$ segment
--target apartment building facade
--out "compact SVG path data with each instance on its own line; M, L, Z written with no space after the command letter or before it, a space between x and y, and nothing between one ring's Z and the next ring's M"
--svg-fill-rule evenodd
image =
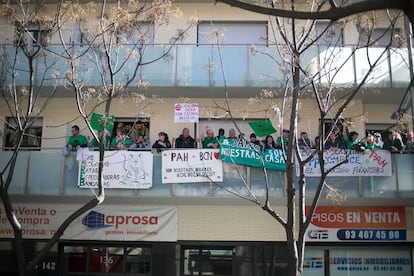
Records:
M179 162L189 165L188 158L214 159L219 150L202 150L200 141L195 150L173 149L159 152L152 149L108 150L108 172L103 178L108 184L104 203L83 215L70 226L60 241L36 268L32 275L286 275L288 256L284 229L258 206L235 195L225 189L245 195L247 186L260 198L266 195L263 169L222 162L212 164L210 169L222 177L219 186L211 181L189 181ZM139 68L137 72L141 84L128 86L128 92L113 99L110 114L114 116L114 126L121 125L131 133L138 124L142 128L144 137L151 146L158 138L158 133L167 132L171 139L179 136L184 128L189 128L191 137L200 138L210 128L218 135L219 128L225 129L225 136L232 127L247 136L253 132L248 123L268 118L276 128L275 139L289 123L283 111L283 87L287 73L279 54L284 49L273 18L203 1L176 1L175 5L182 11L182 16L172 19L169 25L142 23L148 36L143 57L158 60ZM309 232L304 267L304 275L413 275L414 208L412 202L414 195L414 155L407 152L392 154L382 150L389 168L376 174L339 172L326 181L345 196L339 204L329 199L329 189L325 190ZM67 80L68 63L51 54L62 52L61 37L54 32L41 48L48 49L48 57L35 63L35 84L42 92L39 102L46 102L48 93L58 87L55 95L36 119L24 139L10 191L17 215L24 227L25 246L29 255L34 255L68 215L95 194L94 189L83 185L88 167L85 160L78 161L76 154L62 152L75 124L90 141L94 138L78 111L74 89ZM412 113L405 97L410 80L410 50L406 42L404 18L399 16L391 31L386 11L376 13L375 28L367 35L361 34L362 17L330 26L324 21L316 21L310 37L319 39L303 53L301 62L311 72L325 71L316 82L340 90L336 96L340 98L360 84L374 59L379 63L365 81L365 86L343 113L343 126L349 131L357 131L362 138L368 133L384 133L390 129L398 129L404 135L413 130ZM4 122L0 126L0 165L5 166L13 153L13 132L17 121L5 97L0 102L0 115ZM303 96L298 113L298 132L306 131L312 140L318 135L319 119L314 98ZM276 170L268 170L270 201L280 214L286 214L285 172ZM0 256L2 273L14 273L14 259L10 228L1 208ZM98 67L91 56L84 57L80 74L92 100L101 82ZM4 18L1 22L3 61L11 62L18 47L15 42L16 27ZM139 157L147 180L139 179L132 183L122 182L122 176L129 174L126 160ZM63 40L82 49L90 45L82 29L74 26L62 32ZM3 84L14 80L19 92L24 93L28 83L23 55L16 58L21 65L15 79L4 73ZM39 25L34 24L25 29L31 43L37 44L48 33ZM172 44L171 39L178 29L185 29L196 16L198 22L187 30L180 40ZM104 114L103 106L90 99L84 103L92 113ZM316 178L309 177L307 192L311 196L317 188ZM194 108L193 113L180 119L180 109L186 106ZM43 5L44 14L53 14L55 4ZM126 39L119 49L137 46ZM354 155L366 161L371 154L367 152ZM99 13L85 19L91 26ZM163 54L170 45L170 51L160 59L155 58ZM364 40L376 42L367 48ZM285 19L286 29L293 21ZM328 27L328 34L319 36ZM333 122L327 120L326 128Z

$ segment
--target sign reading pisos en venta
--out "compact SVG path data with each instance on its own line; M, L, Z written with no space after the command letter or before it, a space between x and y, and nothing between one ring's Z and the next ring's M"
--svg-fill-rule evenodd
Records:
M69 226L62 237L63 239L82 240L130 240L153 241L177 241L177 211L175 207L164 207L128 206L106 205L103 204L83 214ZM37 239L48 239L54 234L62 222L75 210L80 206L74 205L21 204L15 204L14 211L18 220L22 226L24 238ZM6 217L4 209L0 208L0 238L9 238L13 237L13 231Z
M406 221L405 208L400 206L361 206L357 207L353 206L334 207L330 206L321 206L316 208L315 212L312 217L311 223L308 228L306 237L308 241L339 241L343 242L362 241L387 242L406 241ZM305 210L309 211L309 207Z

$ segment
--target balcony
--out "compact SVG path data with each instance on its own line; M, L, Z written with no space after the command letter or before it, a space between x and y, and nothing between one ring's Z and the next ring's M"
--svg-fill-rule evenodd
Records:
M73 156L64 157L60 150L46 150L39 151L21 151L18 156L14 178L9 190L10 194L27 196L31 195L52 196L75 196L89 195L89 189L80 188L77 186L78 180L78 163ZM400 198L414 198L414 154L392 154L392 176L337 177L328 177L327 183L339 190L350 199L373 198L387 198L391 199ZM154 152L153 173L153 187L147 190L127 189L106 189L106 193L109 197L150 198L166 198L230 198L235 197L228 192L211 183L162 184L161 173L161 154ZM221 185L239 193L246 194L246 190L239 174L244 177L257 196L264 196L264 179L262 169L241 167L240 174L229 165L224 163L224 181ZM285 172L267 170L270 183L270 195L274 198L284 198ZM317 178L307 177L307 192L310 196L316 190ZM2 168L9 159L12 153L11 151L0 151L0 168Z
M214 45L175 45L165 57L155 62L141 67L137 76L130 85L135 85L137 80L143 80L153 87L223 87L225 82L228 87L244 88L269 87L277 87L283 84L284 75L278 64L282 61L275 46L223 45L219 48ZM383 52L385 48L376 47L357 49L353 46L339 47L328 47L317 45L308 49L302 56L301 62L309 72L314 73L322 69L323 77L319 80L322 84L330 82L341 87L350 87L355 86L369 69L369 62L373 62ZM378 65L367 80L366 87L385 88L404 88L409 84L408 48L392 48L386 50ZM50 45L46 49L45 53L36 59L34 68L36 68L35 83L39 85L52 86L56 81L64 86L66 72L69 67L66 59L58 56L64 55L63 47ZM101 79L98 75L98 71L87 54L79 63L79 76L82 76L82 83L88 86L102 86ZM16 84L22 86L27 85L28 76L27 61L21 51L17 51L17 59ZM159 45L145 47L143 62L148 62L155 59L166 52L167 47ZM135 67L135 58L131 58L118 73L116 82L122 82L123 78L132 72ZM11 64L15 56L16 48L10 45L2 46L4 58ZM121 61L126 57L133 46L126 45L119 50L118 57ZM86 46L74 46L73 50L80 53L86 50ZM6 83L12 81L9 73L6 77ZM225 75L225 81L223 76L222 67ZM336 73L335 79L330 78Z

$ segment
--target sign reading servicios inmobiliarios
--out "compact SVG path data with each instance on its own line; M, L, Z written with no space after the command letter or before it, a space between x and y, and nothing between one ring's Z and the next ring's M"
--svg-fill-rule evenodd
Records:
M263 165L268 169L272 169L276 170L285 171L286 169L285 158L282 150L278 149L269 149L263 152L260 147L249 142L244 139L224 139L220 147L220 159L225 162L254 167L263 167Z

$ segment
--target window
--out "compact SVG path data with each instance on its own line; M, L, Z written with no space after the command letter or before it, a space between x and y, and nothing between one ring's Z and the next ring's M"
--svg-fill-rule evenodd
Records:
M116 135L116 130L118 127L123 129L126 135L127 134L131 139L133 144L136 140L139 135L143 136L144 139L146 144L146 147L150 148L150 142L149 140L150 136L149 130L150 132L150 122L148 118L118 118L114 123L114 128L112 132L111 138L115 137Z
M50 30L46 28L39 23L30 23L24 26L19 25L19 23L16 23L17 27L16 32L16 43L20 46L27 46L25 47L37 46L41 45L43 46L47 44L49 40Z
M317 45L342 46L343 44L343 30L340 24L334 24L328 25L331 23L324 21L320 21L316 22L315 27L316 37L320 37L319 38L316 42Z
M129 45L145 45L154 44L154 40L155 34L154 25L149 22L141 21L136 21L134 26L126 30L120 30L117 38L118 42Z
M183 253L184 255L184 275L209 275L232 276L233 274L233 262L234 248L221 249L223 248L205 248L197 247L199 248L185 249Z
M206 21L198 23L198 33L197 44L218 44L216 43L224 44L244 44L248 45L253 44L266 44L268 36L267 31L267 22L259 22L255 21L249 22L244 22Z
M33 124L27 129L22 142L21 147L30 150L40 150L41 145L43 118L39 117L40 118L35 118ZM18 142L17 129L18 123L16 117L6 117L6 124L5 129L6 131L4 144L6 149L12 149Z
M396 47L400 46L403 41L401 37L401 30L397 28L393 29L387 28L374 28L370 30L359 28L359 44L361 45L368 44L372 44L376 46L386 46L390 45Z

